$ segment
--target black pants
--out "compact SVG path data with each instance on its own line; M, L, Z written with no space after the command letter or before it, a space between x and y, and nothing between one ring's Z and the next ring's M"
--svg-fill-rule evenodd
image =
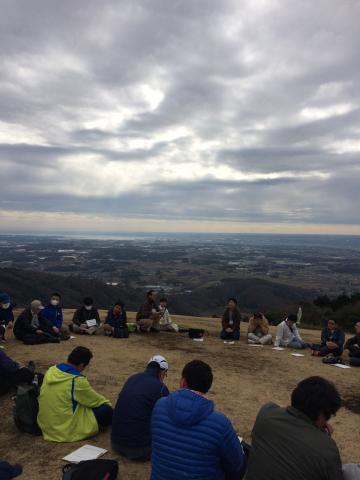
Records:
M149 461L151 457L151 446L149 446L134 448L125 447L112 442L112 449L118 454L132 461L145 462Z
M27 345L34 345L50 343L59 343L60 341L61 340L57 337L49 334L43 334L39 335L35 334L26 334L22 339L23 343Z
M350 365L356 367L360 367L360 357L356 356L351 356L350 354Z
M25 367L19 369L12 375L1 378L0 387L0 394L4 394L8 392L17 387L20 383L29 383L29 384L33 381L34 377L34 372Z

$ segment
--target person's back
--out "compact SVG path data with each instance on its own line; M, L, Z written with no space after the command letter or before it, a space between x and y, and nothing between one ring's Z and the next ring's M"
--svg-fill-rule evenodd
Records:
M313 383L309 391L303 390L304 394L300 401L304 410L313 411L319 420L314 421L300 409L293 406L282 408L272 403L267 404L262 407L257 417L252 433L252 448L246 478L247 480L342 480L341 461L336 443L332 440L329 434L330 428L325 420L330 418L331 414L335 414L340 405L340 397L336 397L332 405L328 406L326 402L332 402L331 394L324 400L323 393L316 384L316 380L327 381L318 377L311 377L298 385L298 392L306 382ZM324 403L324 412L317 411L317 405Z
M243 451L237 435L228 418L224 415L214 410L214 403L205 397L205 393L196 392L189 388L185 387L158 401L154 408L152 419L152 480L201 479L211 480L224 479L226 474L240 475L243 462ZM195 363L205 365L203 362L193 361L186 366L182 375L187 375L186 369L192 368ZM206 389L198 387L207 391L210 386Z
M147 368L144 372L139 373L132 376L128 379L119 395L114 411L111 437L113 450L131 459L149 459L151 451L151 441L150 424L152 412L155 404L160 398L169 395L168 387L163 383L168 367L168 365L164 357L156 356L151 359Z

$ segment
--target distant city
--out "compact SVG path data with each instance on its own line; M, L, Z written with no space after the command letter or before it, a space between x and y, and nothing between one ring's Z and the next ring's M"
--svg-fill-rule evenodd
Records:
M360 291L360 237L337 236L224 234L131 234L86 235L52 235L46 236L5 234L0 236L0 267L51 273L100 280L109 285L141 289L155 288L174 295L188 293L199 287L212 286L223 279L254 277L313 290L320 294L337 295L343 292L349 294Z

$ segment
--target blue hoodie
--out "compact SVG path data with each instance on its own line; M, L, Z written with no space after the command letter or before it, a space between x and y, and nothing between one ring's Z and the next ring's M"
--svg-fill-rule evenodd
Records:
M214 410L213 402L196 393L186 389L175 391L169 396L158 401L155 406L152 417L152 467L151 480L191 480L223 480L226 473L235 474L240 472L243 462L243 451L236 433L229 419L221 413Z

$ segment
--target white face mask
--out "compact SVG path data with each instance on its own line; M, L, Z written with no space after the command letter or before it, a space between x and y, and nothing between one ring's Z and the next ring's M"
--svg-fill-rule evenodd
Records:
M85 309L89 311L92 309L92 305L85 305Z
M5 303L7 304L2 304L1 308L4 309L8 309L10 307L10 303Z
M50 302L52 306L57 306L59 303L59 301L54 299L50 299L52 300Z

